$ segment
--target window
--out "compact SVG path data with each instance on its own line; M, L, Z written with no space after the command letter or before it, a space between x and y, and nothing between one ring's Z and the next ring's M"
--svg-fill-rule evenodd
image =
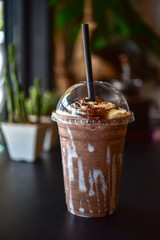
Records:
M5 56L4 39L4 29L3 12L3 1L0 1L0 121L3 117L2 115L4 104L4 83L3 85L4 81L4 76L5 60Z

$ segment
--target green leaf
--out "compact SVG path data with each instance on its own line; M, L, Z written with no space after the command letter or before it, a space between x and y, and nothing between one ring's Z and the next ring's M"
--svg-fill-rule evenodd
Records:
M81 23L78 24L74 26L73 27L70 32L69 39L69 43L74 44L74 43L76 40L77 36L80 31L81 27Z
M117 16L114 17L115 24L117 28L121 33L124 38L126 38L130 37L131 33L130 34L130 29L126 23L123 19Z
M57 28L60 29L64 27L73 20L74 22L78 17L83 15L83 0L79 0L77 1L73 0L63 6L61 8L57 13L55 17L55 23Z
M93 41L91 46L94 51L102 50L102 49L106 48L108 44L108 40L104 37L102 36L100 36L95 39L93 40L95 41Z
M61 0L48 0L48 4L49 6L53 6L63 1Z

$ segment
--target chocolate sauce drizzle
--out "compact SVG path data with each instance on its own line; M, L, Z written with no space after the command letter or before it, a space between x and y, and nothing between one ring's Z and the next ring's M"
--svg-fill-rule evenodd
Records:
M119 109L118 107L114 105L114 106L108 109L101 107L95 107L93 106L98 105L104 102L105 103L103 99L102 99L97 96L95 96L95 100L94 105L90 103L88 97L80 99L79 101L75 101L72 105L71 103L71 107L75 109L78 116L79 115L88 118L90 120L103 120L107 119L107 114L110 110L115 109Z

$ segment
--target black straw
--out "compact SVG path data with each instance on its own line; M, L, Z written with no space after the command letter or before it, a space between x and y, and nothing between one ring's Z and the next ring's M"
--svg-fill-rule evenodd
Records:
M91 59L90 47L89 38L89 28L88 24L82 24L83 41L84 51L85 62L86 72L87 84L88 94L89 100L94 101L95 101L94 95L93 80L92 66Z

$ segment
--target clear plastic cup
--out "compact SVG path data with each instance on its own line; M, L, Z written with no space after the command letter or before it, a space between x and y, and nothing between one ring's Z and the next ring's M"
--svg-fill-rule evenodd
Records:
M128 104L124 96L114 87L110 83L93 81L94 94L105 101L115 104L116 106L126 110L130 115L126 117L119 117L112 119L92 119L88 118L87 112L82 114L79 109L72 108L72 104L88 96L87 89L87 82L82 82L78 83L69 88L64 94L59 101L55 112L53 112L51 117L53 121L57 121L60 138L61 146L65 192L68 211L76 215L86 217L99 217L111 214L116 210L118 202L118 198L122 161L124 142L128 123L134 121L134 116L132 112L130 112Z

